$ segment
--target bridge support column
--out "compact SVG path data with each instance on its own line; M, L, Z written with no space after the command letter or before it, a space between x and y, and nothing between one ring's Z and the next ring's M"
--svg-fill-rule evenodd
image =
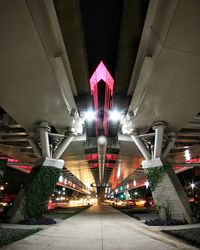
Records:
M130 198L130 194L128 190L125 190L124 194L125 196L125 200L129 200Z
M98 187L98 202L99 204L104 202L105 198L105 187Z
M183 221L190 223L194 222L194 218L192 216L192 211L186 195L182 186L180 182L173 169L169 163L165 161L167 155L173 146L175 141L175 133L170 133L167 138L164 149L163 146L164 130L167 125L162 122L158 122L152 127L155 131L155 138L154 149L152 157L148 157L151 155L148 148L142 140L136 133L132 133L131 136L133 140L136 144L143 155L145 159L142 163L143 167L148 179L154 200L156 206L158 211L161 218L166 219L175 219ZM141 149L141 145L143 145L142 151Z
M63 153L69 145L73 139L75 135L74 131L71 129L67 131L68 137L64 138L55 149L53 153L54 158L51 158L49 146L49 135L50 129L46 130L48 128L43 125L49 125L46 123L42 123L39 127L40 135L40 139L41 147L30 137L30 143L33 147L33 150L35 150L36 156L40 156L42 152L43 157L39 158L36 165L32 170L23 189L17 197L16 201L8 213L12 223L16 223L21 220L29 218L37 220L42 217L42 216L47 210L48 201L50 197L53 192L64 165L64 161L59 159L58 159Z

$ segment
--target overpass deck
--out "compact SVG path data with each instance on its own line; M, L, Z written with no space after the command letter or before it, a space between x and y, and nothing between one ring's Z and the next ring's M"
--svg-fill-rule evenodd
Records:
M107 205L96 205L58 224L5 247L2 249L17 250L42 250L46 249L51 250L56 249L79 250L86 250L90 249L95 250L138 250L142 249L155 250L155 249L162 250L189 249L187 250L197 249L162 233L149 228L136 220Z

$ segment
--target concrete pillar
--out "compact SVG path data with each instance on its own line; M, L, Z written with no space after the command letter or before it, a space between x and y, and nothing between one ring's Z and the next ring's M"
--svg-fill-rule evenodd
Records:
M60 175L62 169L64 165L64 160L57 160L49 158L44 158L38 166L34 167L32 171L28 177L27 175L27 182L23 189L20 190L14 203L8 213L9 218L11 223L17 223L26 218L39 219L47 210L48 201L50 197L54 190L56 184Z
M130 194L128 190L125 190L124 194L125 196L125 200L129 200L130 198Z
M163 122L157 122L153 127L153 128L155 131L155 136L154 151L153 158L156 158L161 157L162 149L163 140L164 130L166 128L166 124Z
M50 127L49 127L47 122L41 122L40 126L38 127L40 135L41 148L42 152L42 157L50 157L50 152L49 141L49 137L48 133L50 132Z
M183 221L187 221L189 223L193 223L194 219L192 215L192 211L189 204L188 199L180 182L169 163L163 162L163 165L159 165L155 167L155 162L153 163L149 160L149 166L154 166L150 168L146 168L147 160L144 165L145 167L145 173L149 176L148 181L150 182L150 186L154 200L156 206L160 216L163 219L175 219ZM153 189L151 187L153 187L151 180L153 175L155 174L155 178L159 178L158 171L161 171L162 175L159 182L155 185Z
M148 178L153 197L161 218L166 219L178 219L184 221L186 220L188 223L192 223L194 220L188 199L180 182L169 163L164 161L174 144L175 140L175 134L173 133L168 134L167 142L163 150L163 144L164 132L166 125L164 122L156 122L153 127L155 131L155 142L152 146L151 154L144 143L138 135L132 130L130 135L133 140L138 148L141 152L145 159L142 163L142 165Z
M137 132L132 131L130 135L132 139L142 154L146 160L150 160L151 159L151 155L143 141L142 141L140 137L139 138Z
M105 188L103 187L99 187L98 190L98 202L99 204L104 202L105 196Z

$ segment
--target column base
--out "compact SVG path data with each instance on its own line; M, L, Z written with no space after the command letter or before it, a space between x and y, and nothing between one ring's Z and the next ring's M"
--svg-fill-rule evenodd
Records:
M145 172L147 175L150 186L154 200L156 206L160 216L163 219L175 219L183 221L187 221L189 223L193 223L194 219L192 215L192 211L189 204L188 199L180 182L178 178L174 172L170 164L163 162L162 166L156 166L149 168L145 168ZM153 163L151 162L149 166Z
M36 219L36 220L42 217L46 213L49 199L54 190L64 164L64 160L57 160L49 158L46 158L41 161L42 165L33 168L30 174L27 178L27 181L24 187L24 189L19 192L15 201L8 214L12 223L17 223L22 220L27 218Z

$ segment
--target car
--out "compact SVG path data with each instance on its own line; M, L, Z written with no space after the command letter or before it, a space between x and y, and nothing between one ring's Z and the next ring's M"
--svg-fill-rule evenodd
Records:
M136 204L135 205L135 200L126 200L125 202L127 206L133 206L133 208Z

